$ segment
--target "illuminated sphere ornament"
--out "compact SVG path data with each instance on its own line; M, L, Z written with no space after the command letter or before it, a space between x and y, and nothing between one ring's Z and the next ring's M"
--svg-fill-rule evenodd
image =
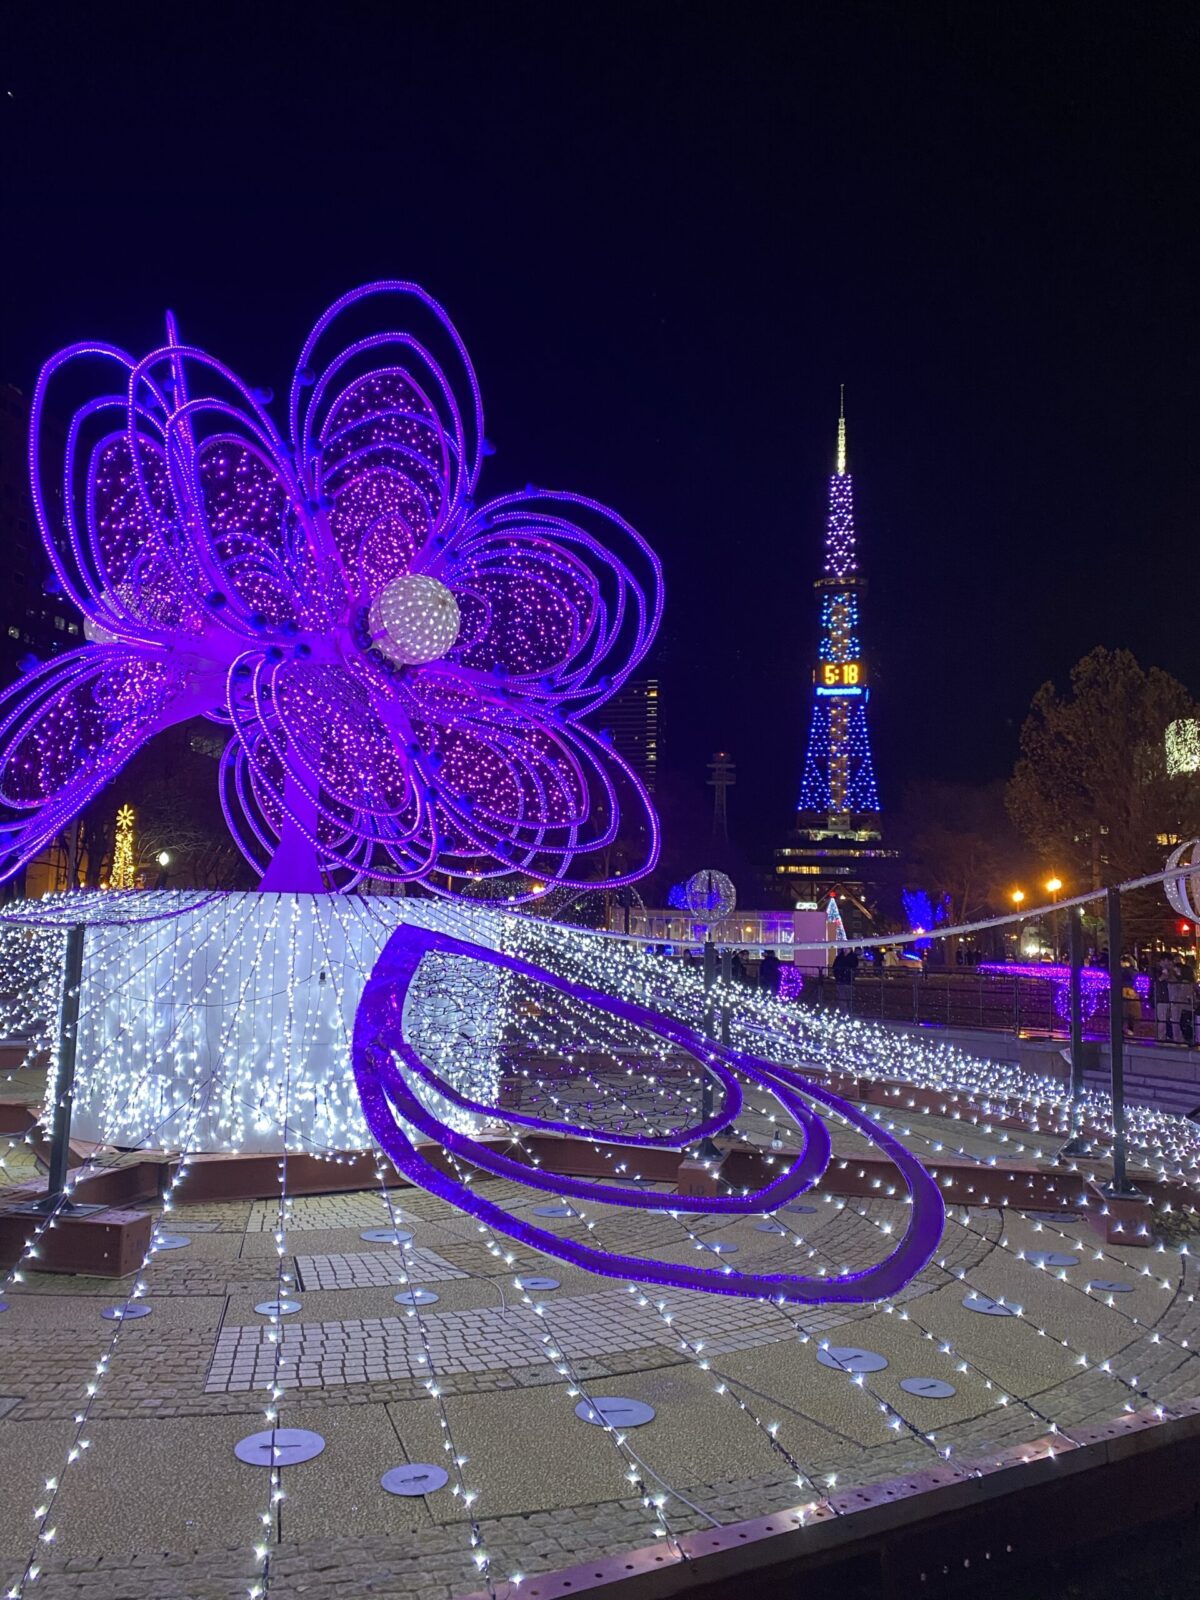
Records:
M736 892L734 884L727 875L719 871L706 869L696 873L688 881L684 889L685 906L692 916L713 924L732 914L736 905Z
M453 593L440 580L427 575L409 574L392 579L372 604L369 616L372 640L382 653L398 664L423 664L443 658L455 644L460 631L461 614Z
M1167 869L1178 872L1177 876L1167 878L1163 883L1168 902L1180 917L1200 925L1200 839L1194 839L1183 843L1172 851L1166 862Z
M270 890L302 891L422 882L437 894L527 900L556 887L617 887L642 877L658 858L659 826L643 782L591 721L645 658L662 616L662 568L646 541L616 512L580 494L530 487L486 501L478 493L486 442L479 385L462 339L440 306L417 285L387 280L356 289L328 308L302 346L289 393L273 415L270 391L246 385L228 365L182 338L170 314L163 344L139 357L97 340L72 345L46 363L34 391L31 424L32 497L55 589L81 614L86 645L33 669L0 702L0 882L45 848L156 732L201 716L226 734L217 780L226 820L240 848ZM617 833L646 840L642 859L605 877Z

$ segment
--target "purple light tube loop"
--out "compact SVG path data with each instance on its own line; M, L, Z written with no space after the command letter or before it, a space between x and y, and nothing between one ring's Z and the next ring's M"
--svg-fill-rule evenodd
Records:
M683 1024L566 979L523 960L424 929L404 925L393 934L369 978L354 1023L353 1066L365 1115L373 1135L400 1172L417 1184L527 1246L602 1275L729 1295L801 1303L866 1303L897 1294L925 1267L940 1240L945 1211L937 1184L906 1149L855 1108L793 1072L742 1053L716 1049ZM542 983L634 1026L648 1029L693 1054L710 1055L721 1082L738 1088L732 1065L791 1110L801 1108L800 1093L832 1108L894 1160L913 1202L905 1233L885 1259L860 1271L816 1278L795 1274L703 1269L611 1253L531 1225L432 1164L414 1145L395 1114L434 1142L472 1164L544 1192L639 1208L737 1215L767 1209L818 1180L829 1158L829 1136L818 1118L805 1107L806 1148L790 1170L754 1195L722 1197L662 1195L553 1174L508 1159L447 1128L421 1105L392 1056L394 1050L410 1068L415 1057L403 1033L404 1002L422 958L431 951L472 960ZM580 1128L579 1135L596 1143L630 1143L630 1136L619 1139ZM737 1109L731 1093L719 1116L731 1120ZM521 1118L525 1125L539 1126L539 1118ZM542 1121L543 1128L557 1130L564 1125Z

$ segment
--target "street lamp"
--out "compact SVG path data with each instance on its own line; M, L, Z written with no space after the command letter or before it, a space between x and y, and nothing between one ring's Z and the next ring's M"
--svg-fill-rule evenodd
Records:
M1045 890L1051 894L1053 907L1052 920L1054 947L1054 957L1057 962L1059 958L1060 951L1059 936L1059 914L1057 908L1057 897L1064 885L1057 875L1053 875L1045 884Z
M1025 893L1022 889L1018 888L1011 891L1010 897L1017 912L1020 913L1022 905L1026 897ZM1015 947L1018 957L1021 952L1021 927L1019 922L1012 936L1015 941Z
M170 852L164 849L158 853L156 859L159 869L156 885L156 889L163 890L166 886L167 870L171 864L172 858Z

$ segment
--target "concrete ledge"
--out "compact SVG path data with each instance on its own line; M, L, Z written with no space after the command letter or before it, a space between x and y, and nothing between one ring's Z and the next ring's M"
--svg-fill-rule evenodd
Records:
M136 1272L145 1257L151 1239L151 1216L144 1212L112 1209L83 1216L58 1215L42 1235L34 1264L39 1272L84 1274L91 1276L121 1278ZM36 1216L0 1209L0 1263L10 1265L20 1257L37 1223Z
M499 1600L556 1600L587 1593L623 1600L653 1600L685 1593L699 1600L755 1594L758 1600L802 1594L804 1581L820 1572L823 1591L839 1584L889 1597L945 1593L1101 1537L1200 1506L1200 1402L1191 1402L1166 1421L1147 1411L1065 1435L1051 1435L979 1460L951 1463L753 1520L683 1535L676 1549L664 1542L524 1580L518 1592L497 1584ZM460 1600L486 1600L479 1590Z

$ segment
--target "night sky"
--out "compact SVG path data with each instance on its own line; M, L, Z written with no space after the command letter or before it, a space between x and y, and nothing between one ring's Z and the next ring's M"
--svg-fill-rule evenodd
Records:
M739 762L730 820L745 847L761 854L783 835L798 791L817 632L814 596L840 381L845 383L861 557L870 579L863 641L873 674L873 729L884 808L916 776L980 782L1007 774L1030 695L1095 644L1124 645L1200 690L1198 258L1200 24L1193 6L696 4L218 5L150 9L45 3L7 8L3 58L4 267L2 378L29 389L40 361L65 342L91 336L142 350L160 342L162 309L253 383L283 391L303 334L332 297L373 276L413 277L443 301L474 354L496 455L484 470L485 495L533 482L583 491L617 506L657 547L668 573L668 615L658 648L667 764L701 784L710 751L727 746Z

